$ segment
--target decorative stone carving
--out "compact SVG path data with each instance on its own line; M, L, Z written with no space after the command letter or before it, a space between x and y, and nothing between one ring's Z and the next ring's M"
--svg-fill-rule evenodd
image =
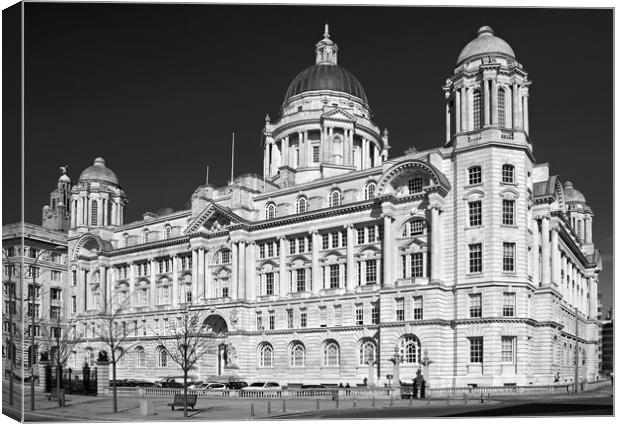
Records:
M229 321L231 325L233 330L237 330L238 320L238 312L236 308L233 308L229 313Z

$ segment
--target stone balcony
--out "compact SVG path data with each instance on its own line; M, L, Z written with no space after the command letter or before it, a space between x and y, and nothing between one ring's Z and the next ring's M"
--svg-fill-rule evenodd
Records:
M474 144L485 144L491 142L502 142L525 146L529 146L529 139L526 133L520 130L509 129L493 127L487 127L482 129L468 132L459 133L454 138L454 143L457 148L464 148Z

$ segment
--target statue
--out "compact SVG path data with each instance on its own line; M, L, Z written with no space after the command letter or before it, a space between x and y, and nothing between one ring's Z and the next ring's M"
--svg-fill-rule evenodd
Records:
M68 165L63 165L65 166L61 166L60 169L62 173L62 175L66 175L68 169Z
M234 347L232 343L230 343L226 345L225 356L225 366L229 368L238 368L237 361L237 351L235 347Z
M239 318L238 317L238 313L236 308L235 308L231 310L229 314L229 320L233 330L237 330L237 326Z

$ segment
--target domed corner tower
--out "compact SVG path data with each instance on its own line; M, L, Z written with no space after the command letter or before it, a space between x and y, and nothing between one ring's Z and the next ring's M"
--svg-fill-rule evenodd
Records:
M99 157L94 160L93 165L85 169L81 174L77 184L71 189L71 230L88 231L95 228L103 228L111 226L119 226L123 224L123 215L124 207L127 201L124 191L120 187L118 179L113 171L107 168L104 158Z
M68 166L62 166L60 169L62 173L57 182L57 188L50 193L50 203L42 208L42 227L58 231L67 232L70 224L70 210L68 206L70 202L71 184L71 180L66 173Z
M530 82L522 65L516 59L515 53L508 43L495 35L491 27L483 26L478 31L477 37L468 43L461 52L457 60L457 65L452 76L446 80L446 84L443 88L446 101L446 145L477 142L498 141L526 146L531 150L529 139L528 103Z
M267 115L264 131L264 176L281 187L288 186L330 176L377 166L387 159L388 152L387 135L382 138L378 127L371 121L371 113L366 94L361 84L353 74L338 64L338 45L330 39L329 28L326 23L323 38L316 45L315 64L301 71L289 85L280 112L279 121L272 123Z
M593 251L593 239L592 235L593 217L593 212L587 204L585 197L581 192L574 188L572 182L568 181L564 185L564 198L566 205L566 216L581 243L583 243L583 247L585 251L591 254Z

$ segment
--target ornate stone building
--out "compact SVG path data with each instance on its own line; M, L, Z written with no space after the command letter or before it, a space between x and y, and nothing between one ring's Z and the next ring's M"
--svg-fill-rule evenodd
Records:
M77 368L101 347L91 331L101 306L119 299L131 299L120 324L130 332L132 349L118 365L118 378L156 378L181 375L179 371L153 343L154 335L176 317L185 302L203 312L206 326L225 335L220 349L200 362L192 374L194 379L239 378L249 381L273 380L285 383L385 383L396 371L392 361L396 355L401 361L396 378L410 381L420 367L432 386L554 384L573 380L577 342L580 376L596 379L598 342L597 287L601 262L592 240L593 215L582 194L550 172L548 164L535 164L528 122L529 79L510 46L486 26L464 47L444 87L446 130L436 148L391 157L387 130L381 131L373 121L363 85L337 62L339 52L326 27L323 39L317 43L315 63L298 74L288 88L278 119L265 119L263 176L244 174L225 187L199 186L191 196L191 208L162 216L146 213L142 221L123 223L125 196L114 173L98 157L71 190L69 244L71 281L65 295L77 303L74 311L86 339L74 356Z

